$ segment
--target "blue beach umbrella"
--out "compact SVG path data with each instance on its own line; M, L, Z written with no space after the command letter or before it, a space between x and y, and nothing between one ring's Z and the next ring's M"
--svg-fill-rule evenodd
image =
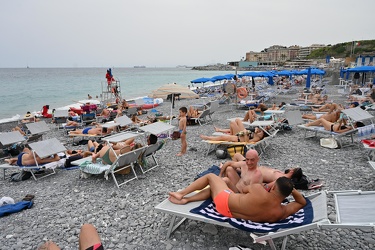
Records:
M200 78L192 80L191 83L203 83L208 82L213 80L210 78L206 78L202 77L204 78Z
M227 78L227 77L223 75L217 75L219 76L214 76L211 78L214 82L224 80L228 79Z

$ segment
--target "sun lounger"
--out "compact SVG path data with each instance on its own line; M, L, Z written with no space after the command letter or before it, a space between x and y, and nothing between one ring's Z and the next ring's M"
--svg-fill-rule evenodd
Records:
M28 144L31 149L33 155L36 162L36 154L42 159L61 152L65 152L66 148L55 138L36 142ZM31 166L17 166L6 164L0 165L0 169L3 169L4 173L4 179L5 177L5 169L18 169L26 171L30 171L34 179L37 180L37 177L34 172L43 169L48 169L52 172L39 178L40 179L49 176L56 173L54 169L62 165L63 165L63 161L55 161L57 162L52 162L44 164L38 164Z
M142 127L140 127L140 130L145 132L148 133L156 135L167 132L175 128L176 127L167 123L161 122L156 122Z
M111 165L106 165L99 163L101 162L95 163L91 162L92 157L88 157L72 162L73 166L74 165L80 164L80 170L85 173L92 174L100 174L104 173L104 178L108 180L108 176L111 175L114 181L117 188L135 179L138 179L135 169L135 164L138 160L139 156L143 153L146 148L147 147L144 147L128 152L118 156L115 162ZM125 180L120 184L116 174L116 173L129 168L132 173L133 173L134 177L129 178L125 178Z
M238 220L228 218L214 212L211 216L209 211L204 209L204 205L202 201L193 202L183 205L177 205L172 203L167 199L166 199L155 207L155 211L171 214L172 216L167 234L168 238L186 219L190 219L235 229L239 229L241 223L238 223ZM300 227L309 227L320 222L327 221L326 196L324 192L321 192L307 197L311 202L312 209L308 210L309 215L314 217L309 220L309 225L303 225ZM251 222L241 220L243 226L248 228L241 227L247 231L262 233L269 231L272 231L276 228L272 228L269 224L271 223L256 223L252 225ZM200 214L194 213L199 206L199 210L203 209L203 210ZM181 217L181 221L176 221L177 217ZM273 232L268 234L271 235L276 232ZM206 216L202 215L206 212ZM264 230L260 231L259 228Z
M189 120L194 122L195 123L199 123L197 124L202 125L202 123L207 123L213 120L210 117L210 112L211 112L209 108L202 111L198 117L190 117Z

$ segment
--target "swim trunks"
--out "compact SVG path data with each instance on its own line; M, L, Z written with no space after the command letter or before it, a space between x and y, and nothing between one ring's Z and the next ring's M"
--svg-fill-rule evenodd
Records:
M219 193L213 200L216 206L216 210L221 214L224 216L228 217L233 218L233 216L229 209L229 195L234 192L233 191L229 189L230 190L224 190Z
M83 129L82 134L88 134L88 131L92 128L90 127Z
M91 147L90 147L89 151L92 152L96 151L95 150L95 147L93 146Z
M334 132L334 124L331 124L331 132Z
M109 151L112 149L108 149L102 157L102 159L106 164L110 165L114 164L113 163L110 159Z
M101 243L98 243L86 249L87 250L104 250L104 248Z
M26 153L21 153L18 155L17 164L18 166L22 167L23 166L22 163L22 156Z

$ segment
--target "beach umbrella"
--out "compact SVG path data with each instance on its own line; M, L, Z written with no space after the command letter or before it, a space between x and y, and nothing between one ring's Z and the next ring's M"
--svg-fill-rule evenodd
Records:
M218 81L225 80L228 78L226 76L222 75L217 75L219 76L215 76L211 78L211 81L215 82Z
M180 98L189 99L195 99L199 98L199 95L192 91L188 88L178 84L174 83L172 84L166 84L153 91L152 92L149 96L149 97L154 98L161 98L166 99L168 95L172 95L171 104L171 118L174 106L174 98L176 94L180 94Z
M211 78L207 78L203 77L204 78L200 78L192 80L191 83L203 83L208 82L213 80Z

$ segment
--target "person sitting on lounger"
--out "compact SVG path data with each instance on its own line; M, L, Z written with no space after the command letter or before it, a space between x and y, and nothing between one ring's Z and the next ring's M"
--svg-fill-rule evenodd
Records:
M283 108L286 104L285 102L282 102L278 105L275 104L275 103L271 106L273 107L268 108L268 110L279 110Z
M74 121L72 117L68 117L67 120L66 127L75 127L79 126L79 123L75 121Z
M24 166L34 166L38 164L44 164L60 160L60 157L56 154L52 155L54 156L53 158L49 157L41 159L35 152L35 159L31 150L27 148L24 148L23 152L18 155L17 157L8 159L5 159L6 162L11 165L17 165L21 167Z
M283 172L277 169L270 168L265 166L259 166L258 169L261 172L263 180L263 183L265 183L264 187L268 190L272 187L277 179L282 176L299 180L302 176L302 169L300 168L294 168L288 169ZM245 161L247 165L248 157L246 153L246 157L239 153L235 153L233 157L232 158L232 162L238 163L242 163L242 165ZM225 173L229 176L239 173L233 172L232 168L227 168ZM255 152L257 156L257 152L254 150ZM233 163L229 165L232 166ZM259 161L259 156L258 159ZM241 176L242 178L242 173Z
M259 170L258 165L259 158L258 154L256 150L251 149L246 152L246 159L244 156L244 160L238 161L228 161L223 164L220 164L220 172L219 176L223 177L223 179L228 186L231 190L237 193L244 193L244 188L252 183L263 183L263 179L262 174Z
M97 127L88 127L83 129L79 129L72 131L69 132L69 134L73 135L78 134L78 135L82 134L93 135L106 135L111 133L112 131L112 129L108 128L103 128L99 126Z
M297 190L293 188L293 184L291 180L285 177L280 177L272 188L268 192L264 189L262 184L254 183L249 185L244 188L244 193L238 194L231 191L224 181L218 176L214 174L207 174L193 182L186 188L180 191L174 192L169 192L169 199L172 203L179 204L184 204L195 201L200 201L205 200L211 197L216 206L216 210L221 214L228 217L249 220L256 222L276 222L286 218L299 210L306 205L306 200ZM291 194L292 194L295 201L291 202L286 205L281 204L284 199ZM191 196L186 195L198 190L202 190ZM210 188L206 188L208 184Z
M348 131L353 130L353 127L352 126L344 125L342 119L340 119L340 122L332 123L334 122L327 121L327 120L323 118L319 118L318 120L305 124L304 126L308 127L311 126L323 126L325 130L332 132L339 133L343 133ZM354 128L361 127L365 126L364 125L362 122L357 122L354 124Z
M240 119L236 119L235 121L231 121L230 124L230 129L225 131L229 134L214 136L210 136L200 135L200 137L204 140L219 141L238 142L255 143L261 140L265 137L269 135L266 133L261 129L257 127L254 132L249 131L245 129ZM222 130L220 131L224 131L226 130ZM218 131L217 127L216 130Z
M124 154L131 151L142 147L142 145L138 143L131 143L133 144L123 146L119 149L112 149L107 145L104 146L98 151L92 155L92 162L95 163L97 158L101 158L103 163L103 164L112 165L116 160L118 155Z

